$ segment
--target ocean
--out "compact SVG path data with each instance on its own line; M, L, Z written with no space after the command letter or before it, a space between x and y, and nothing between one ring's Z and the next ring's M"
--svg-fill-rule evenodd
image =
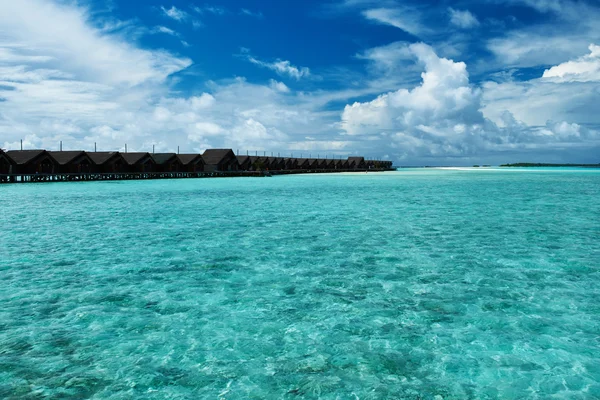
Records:
M404 169L397 172L299 175L264 178L237 178L0 185L0 399L90 398L97 399L488 399L600 399L600 170L584 169Z

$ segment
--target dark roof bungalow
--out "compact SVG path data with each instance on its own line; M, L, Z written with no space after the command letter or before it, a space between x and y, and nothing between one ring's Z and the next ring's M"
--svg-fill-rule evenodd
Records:
M156 163L152 157L149 153L139 152L132 153L121 153L122 156L127 163L126 168L128 170L123 172L134 172L141 173L154 172Z
M335 159L326 159L325 162L325 168L327 169L331 169L331 170L335 169L335 165L336 161Z
M297 164L296 165L296 169L300 169L304 170L309 169L309 159L303 158L300 158L296 159Z
M120 152L91 152L87 154L93 162L95 171L101 173L114 173L125 172L125 167L127 163L123 157Z
M175 153L156 153L151 155L156 164L155 172L179 172L183 171L183 165L180 160Z
M0 175L3 174L8 174L12 173L13 169L14 162L13 161L1 148L0 151Z
M34 174L43 173L48 174L56 172L59 165L52 156L45 150L12 150L5 153L12 159L15 167L15 173L26 174Z
M318 159L310 158L309 160L308 158L308 163L309 169L320 169L320 159Z
M339 169L346 170L350 168L349 165L349 161L346 159L342 159L340 160L336 160L336 165L337 169Z
M189 172L200 172L204 171L204 160L200 154L178 154L177 157L181 163L184 171Z
M282 170L286 169L285 165L285 161L283 158L279 157L273 157L271 161L271 170Z
M298 165L297 160L296 158L284 158L284 169L289 170L293 170L298 168L297 165Z
M93 160L83 151L50 151L49 154L59 164L57 173L91 173L94 166Z
M240 168L236 157L234 153L231 149L208 149L203 153L202 157L205 163L205 171L211 172L216 171L236 171Z
M364 169L366 166L365 162L364 157L349 157L348 160L350 169Z
M328 169L329 167L329 160L327 159L319 159L318 161L318 165L319 169Z
M249 171L251 168L252 164L250 156L244 155L242 156L237 156L237 160L239 165L239 169L243 171Z
M268 157L260 156L250 156L250 163L251 161L252 170L266 170L270 169L271 163L270 159Z

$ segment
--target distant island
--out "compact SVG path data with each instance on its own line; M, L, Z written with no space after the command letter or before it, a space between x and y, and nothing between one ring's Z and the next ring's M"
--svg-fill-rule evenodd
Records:
M511 163L509 164L501 164L500 167L577 167L596 168L600 168L600 164L564 164L542 163Z

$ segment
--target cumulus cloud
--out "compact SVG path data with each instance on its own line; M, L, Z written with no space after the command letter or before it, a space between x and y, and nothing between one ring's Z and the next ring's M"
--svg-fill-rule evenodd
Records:
M596 82L600 81L600 46L592 44L589 47L590 53L573 61L569 61L553 67L544 71L543 78L559 82L571 82L575 81L582 82Z
M382 95L370 102L364 103L357 102L345 107L342 117L342 127L350 135L370 134L379 127L386 129L406 129L418 126L426 126L432 122L444 124L448 121L472 124L482 122L482 117L479 111L480 91L469 86L469 79L465 64L461 62L457 63L447 59L439 58L429 46L421 43L408 46L409 50L425 68L422 78L422 84L412 90L402 89Z
M291 62L286 60L277 60L273 62L268 62L262 61L252 56L248 56L247 59L252 63L260 66L274 71L280 75L286 75L293 78L297 80L301 79L301 78L310 76L310 69L306 67L297 67L291 64Z
M366 136L378 141L388 141L398 157L438 157L467 158L482 154L496 154L506 151L523 151L529 149L545 150L560 147L599 146L600 133L577 124L562 121L556 122L551 118L529 124L516 117L511 107L506 107L527 89L512 91L510 87L499 93L504 84L491 82L484 85L483 90L471 84L465 63L438 57L430 46L423 44L412 44L407 47L424 70L421 83L412 89L401 89L383 94L369 102L356 102L345 107L341 117L341 127L348 136ZM539 87L540 82L529 82L530 89L534 88L540 92L528 99L531 104L542 104L545 99ZM487 106L497 111L494 121L484 114ZM486 91L492 92L493 100ZM558 102L560 98L550 97Z
M466 29L475 27L479 25L479 21L477 19L470 11L466 10L456 10L452 8L449 8L450 22L454 25L460 28Z

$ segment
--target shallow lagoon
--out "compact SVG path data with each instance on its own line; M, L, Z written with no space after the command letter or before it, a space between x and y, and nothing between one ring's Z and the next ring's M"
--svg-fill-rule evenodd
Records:
M373 174L302 175L284 177L10 185L0 186L0 398L140 398L157 399L238 398L423 399L600 398L600 170L443 170L425 169Z

